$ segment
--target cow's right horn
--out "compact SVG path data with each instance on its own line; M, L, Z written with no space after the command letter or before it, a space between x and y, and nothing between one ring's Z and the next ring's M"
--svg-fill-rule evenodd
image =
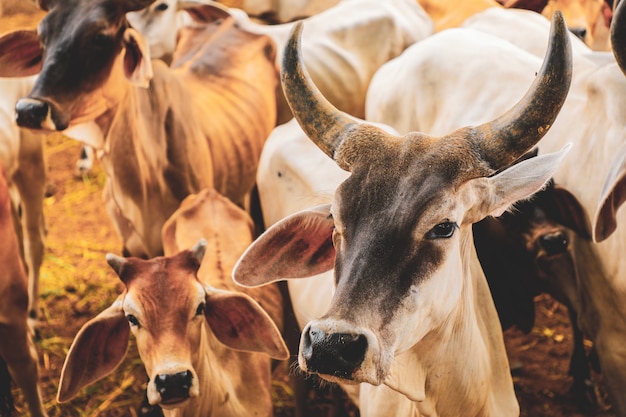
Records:
M302 22L297 22L292 31L284 52L281 74L282 84L286 99L295 117L307 136L324 152L339 164L342 169L350 170L346 163L336 158L335 153L339 145L343 141L346 132L358 126L360 122L339 110L328 101L314 84L305 68L303 67L300 43L302 28Z
M624 74L626 74L626 12L624 4L626 1L622 0L616 6L612 18L610 34L612 50L618 65Z

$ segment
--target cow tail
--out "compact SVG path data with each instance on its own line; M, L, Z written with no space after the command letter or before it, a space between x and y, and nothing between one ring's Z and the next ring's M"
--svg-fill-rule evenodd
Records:
M15 411L12 393L11 392L11 377L6 363L2 357L0 357L0 417L12 417Z

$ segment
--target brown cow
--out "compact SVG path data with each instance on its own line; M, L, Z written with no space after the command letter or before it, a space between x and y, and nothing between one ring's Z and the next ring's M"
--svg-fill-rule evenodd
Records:
M28 279L21 261L17 238L13 225L10 200L7 181L4 168L0 162L0 237L0 262L3 271L0 278L0 415L9 415L13 407L10 380L12 379L22 390L31 415L35 417L47 417L38 385L38 364L37 354L27 324L28 294Z
M254 183L257 162L263 143L274 125L276 114L275 91L277 76L274 61L275 52L272 41L266 36L252 34L237 27L230 17L182 31L178 49L170 69L161 61L150 61L144 38L129 26L124 13L146 7L151 1L96 0L50 1L40 3L49 11L36 31L17 31L0 38L0 76L15 76L40 72L32 91L16 105L18 125L29 128L60 131L83 122L95 126L90 138L101 137L94 144L108 178L105 190L107 208L123 241L127 253L137 256L150 257L162 254L161 227L188 194L211 186L241 206Z
M62 373L58 396L59 401L67 401L76 395L81 388L111 373L124 358L131 330L136 339L138 351L149 375L148 400L152 405L160 404L166 416L212 416L229 417L248 415L272 417L271 378L271 358L287 359L288 353L279 330L282 326L282 301L277 286L270 286L259 290L240 292L229 275L238 257L252 241L253 222L244 211L213 190L203 190L200 194L188 196L163 229L166 256L145 260L108 255L107 260L125 284L125 291L112 305L86 324L79 332L69 351ZM201 241L191 247L191 241Z

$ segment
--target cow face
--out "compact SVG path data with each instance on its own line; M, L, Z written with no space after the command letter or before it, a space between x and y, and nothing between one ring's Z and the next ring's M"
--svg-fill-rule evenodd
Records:
M265 311L254 301L244 294L212 288L201 283L196 275L207 244L202 241L190 250L183 251L174 256L145 260L108 255L107 260L122 280L126 289L113 305L83 326L73 343L64 365L58 396L59 401L67 401L77 394L79 389L111 373L124 358L131 331L135 336L139 353L150 379L148 387L148 399L151 404L159 404L165 408L177 408L191 398L206 394L211 390L211 373L221 366L220 353L228 349L249 352L261 352L278 359L285 359L288 354L280 333Z
M144 4L111 0L87 1L81 0L47 2L49 11L40 24L36 33L32 31L11 32L0 39L0 60L3 76L20 76L40 72L29 96L19 100L16 105L16 118L18 125L32 129L63 130L72 124L95 119L103 115L111 105L117 101L124 90L120 88L120 81L126 75L129 79L145 86L151 77L149 53L141 36L129 26L125 18L125 13ZM143 1L147 5L151 1Z
M494 175L495 171L505 168L535 144L551 125L566 96L571 76L571 59L565 25L558 14L553 27L551 48L538 77L525 97L512 109L500 118L481 126L461 129L438 139L416 132L400 137L392 136L371 125L359 122L335 109L318 91L302 68L297 44L301 25L297 25L285 52L283 64L283 86L294 115L308 136L344 169L352 175L337 188L332 206L296 214L273 226L244 253L234 271L235 280L245 285L256 285L286 277L305 277L327 270L334 265L337 288L329 310L321 319L312 321L303 329L298 362L303 369L334 381L367 382L378 386L388 378L394 356L412 348L434 332L442 343L457 329L445 331L446 324L461 322L474 314L469 259L471 255L471 224L489 215L500 215L511 203L536 191L548 180L563 154L553 154L530 159Z

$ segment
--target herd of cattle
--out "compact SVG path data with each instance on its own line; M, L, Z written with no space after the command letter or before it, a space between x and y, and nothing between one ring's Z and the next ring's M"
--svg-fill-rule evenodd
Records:
M296 360L301 370L342 386L363 416L507 417L520 415L502 331L512 325L529 332L534 322L534 296L546 291L568 307L575 336L570 371L577 396L596 401L591 368L597 361L615 416L626 417L626 228L620 206L626 199L626 6L595 0L564 1L426 0L231 0L218 3L205 0L37 0L45 14L37 29L12 31L0 36L0 172L0 256L5 272L0 282L0 342L0 378L0 416L11 416L10 379L22 390L32 417L47 416L38 387L37 353L32 339L37 325L39 272L45 247L43 137L54 130L85 144L84 156L96 155L107 175L103 201L123 244L120 253L106 256L125 288L113 304L82 326L70 347L60 377L57 401L70 401L87 386L111 374L124 359L132 332L149 379L146 399L168 416L272 416L271 375L280 361ZM296 396L296 415L307 416L306 403ZM302 374L292 374L293 384L301 394ZM582 346L585 337L594 342L591 354Z

